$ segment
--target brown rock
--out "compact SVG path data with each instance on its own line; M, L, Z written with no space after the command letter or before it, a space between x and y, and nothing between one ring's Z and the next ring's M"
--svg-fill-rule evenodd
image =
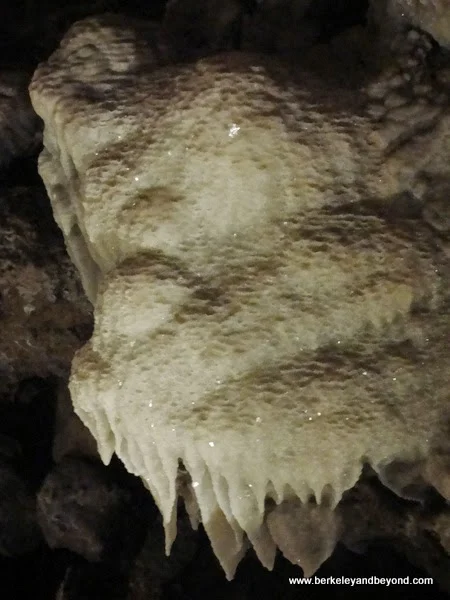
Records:
M73 353L90 336L91 324L91 306L82 292L78 276L67 255L62 238L53 220L47 197L41 185L26 187L0 187L0 197L2 208L0 216L0 318L2 335L0 341L0 398L11 394L19 380L32 376L46 377L50 374L67 377Z
M136 551L143 540L145 533L144 525L147 507L128 487L116 481L112 472L99 463L73 458L65 458L48 475L38 495L37 503L39 523L49 546L53 548L65 548L73 551L90 561L96 562L107 559L113 561L127 560Z

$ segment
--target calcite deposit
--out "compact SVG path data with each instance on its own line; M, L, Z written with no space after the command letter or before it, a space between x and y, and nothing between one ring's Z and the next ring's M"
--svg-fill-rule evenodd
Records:
M39 168L72 259L80 271L85 290L95 306L95 333L73 361L70 389L75 410L94 435L105 463L115 451L131 472L142 478L163 514L168 552L175 536L177 499L183 497L194 527L200 519L229 579L250 542L264 565L272 569L277 546L310 575L332 551L340 529L333 510L344 492L355 484L366 461L383 477L388 466L392 488L396 488L394 464L438 465L448 434L449 257L445 240L422 215L443 200L429 192L433 177L448 183L448 160L432 160L448 152L448 114L442 94L433 102L433 90L403 119L383 119L392 108L382 103L392 89L347 73L326 75L298 60L289 63L270 56L234 52L171 65L169 46L155 27L104 17L79 22L71 28L57 51L36 70L30 89L33 106L46 125ZM431 485L440 470L426 469Z

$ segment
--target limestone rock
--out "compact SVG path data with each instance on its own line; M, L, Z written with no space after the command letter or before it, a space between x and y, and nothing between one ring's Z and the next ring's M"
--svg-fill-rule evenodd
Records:
M45 124L45 148L38 163L58 222L96 313L94 335L73 361L70 389L76 412L93 433L105 463L115 451L129 471L142 478L162 512L168 552L176 534L177 496L191 497L191 515L197 512L229 579L250 543L266 566L271 567L276 543L266 523L266 503L302 505L312 500L332 509L358 478L365 461L381 474L396 460L417 464L431 457L447 433L448 402L449 266L444 242L421 216L428 189L424 174L448 178L448 160L432 160L448 150L449 111L443 103L413 106L421 115L411 128L406 117L392 133L382 115L375 116L366 80L346 70L333 74L329 63L325 71L263 55L228 53L172 65L157 60L158 31L131 23L119 27L108 19L94 18L74 25L54 55L36 71L30 89L33 105ZM327 540L313 558L306 556L305 525L300 532L301 564L312 569L331 551ZM190 475L185 494L176 486L180 459ZM422 195L414 201L421 181Z
M298 564L302 567L305 577L309 577L314 574L324 561L331 556L339 536L339 525L335 511L325 506L314 506L291 502L283 502L277 506L269 514L267 518L268 529L273 539L283 553L293 564Z
M0 218L0 309L1 325L0 352L0 395L5 397L14 392L17 382L30 376L45 377L52 375L67 378L74 351L89 337L91 329L92 309L81 288L78 275L67 255L62 238L53 220L46 195L41 186L13 186L1 185L0 190L1 213Z
M144 540L147 511L145 504L140 505L139 496L135 496L130 489L120 484L102 465L80 458L64 458L48 475L38 495L37 503L39 524L50 547L69 549L92 562L105 561L115 561L119 564L122 557L128 561Z

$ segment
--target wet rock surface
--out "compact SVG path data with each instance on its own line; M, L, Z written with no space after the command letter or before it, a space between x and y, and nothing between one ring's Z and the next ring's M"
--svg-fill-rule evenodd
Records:
M52 52L71 23L88 15L111 11L158 19L163 18L164 2L133 1L124 6L113 0L61 4L53 0L0 6L0 118L17 121L0 127L0 401L0 573L3 597L16 599L101 600L191 600L207 597L228 600L319 598L325 593L336 598L361 598L365 592L362 587L343 585L289 585L289 577L299 577L302 572L279 554L272 574L265 570L250 551L242 562L233 582L226 582L201 525L195 533L180 506L179 533L170 557L165 557L159 512L141 483L125 472L115 459L108 468L98 463L95 446L58 390L65 389L73 353L91 336L92 308L82 291L79 278L65 250L63 239L53 220L49 202L36 170L40 128L23 93L23 78ZM337 509L342 529L336 550L317 573L316 577L433 577L434 585L375 586L375 592L387 598L448 598L450 593L450 507L443 497L449 495L449 453L443 450L442 458L420 468L413 479L409 470L400 498L385 486L367 469L356 486L345 495ZM194 51L251 45L258 39L261 51L278 52L354 36L349 27L366 25L366 3L326 1L283 4L292 18L286 19L282 2L239 2L235 0L210 11L208 35L201 35L193 22L183 33ZM394 89L377 101L380 111L395 113L405 102L404 90L414 86L402 80L400 97ZM448 204L440 204L436 213L435 206L425 212L443 241L448 234ZM423 84L424 106L427 102L427 63L407 51L402 61L417 60L417 86ZM441 53L437 78L446 87L446 55ZM179 2L172 1L172 11L179 10ZM440 181L441 189L448 190L448 182ZM429 188L420 206L432 193Z

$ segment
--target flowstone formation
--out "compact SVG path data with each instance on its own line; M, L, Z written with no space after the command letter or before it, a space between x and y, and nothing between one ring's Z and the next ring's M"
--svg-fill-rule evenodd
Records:
M174 64L169 44L154 26L107 17L75 23L51 58L37 69L30 90L34 108L44 121L44 149L38 164L70 254L81 273L84 288L95 307L94 335L73 361L70 389L76 412L93 433L105 463L115 451L129 471L141 477L163 513L167 552L176 536L176 500L183 498L194 527L200 520L229 579L250 542L264 565L272 569L277 548L311 575L332 552L341 527L334 510L344 491L355 485L365 461L402 494L406 468L438 482L448 428L449 257L444 240L422 216L443 200L429 193L430 178L439 174L443 190L449 176L436 158L448 152L448 121L441 97L428 119L413 120L427 110L426 99L406 122L384 127L381 84L363 88L359 76L323 74L316 68L263 55L234 52ZM416 136L410 154L404 149L409 135ZM394 468L401 463L400 482Z

